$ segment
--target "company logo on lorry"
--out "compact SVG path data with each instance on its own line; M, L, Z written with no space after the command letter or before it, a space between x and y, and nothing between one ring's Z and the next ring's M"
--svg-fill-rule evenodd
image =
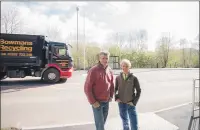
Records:
M22 41L7 41L3 39L0 39L0 43L6 45L24 45L22 46L27 45L31 45L32 47L32 42Z
M33 44L32 42L22 41L9 41L2 39L0 39L0 47L1 55L16 56L32 56L32 44ZM6 52L8 53L5 53Z

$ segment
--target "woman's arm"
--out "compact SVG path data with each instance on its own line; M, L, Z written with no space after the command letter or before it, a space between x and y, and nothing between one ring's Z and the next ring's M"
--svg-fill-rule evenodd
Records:
M134 103L135 107L140 97L141 91L140 85L138 80L136 76L134 79L134 89L135 87L134 92L136 88L136 95L133 101L133 105Z

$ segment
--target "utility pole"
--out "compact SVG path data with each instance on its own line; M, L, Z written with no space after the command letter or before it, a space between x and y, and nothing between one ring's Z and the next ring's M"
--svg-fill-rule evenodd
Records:
M76 7L77 15L77 54L79 49L78 46L78 13L79 9L80 8ZM77 67L75 68L79 69L79 55L77 55Z
M84 33L83 31L84 37L84 41L83 39L84 45L84 71L85 69L86 54L86 46L85 33L85 13L84 11L83 24L83 29Z
M189 44L190 42L190 46L189 57L189 67L191 67L191 62L192 52L191 54L192 50L192 42L190 40Z

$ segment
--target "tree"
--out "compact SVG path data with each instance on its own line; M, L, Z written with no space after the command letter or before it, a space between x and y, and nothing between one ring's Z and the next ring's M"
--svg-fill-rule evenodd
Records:
M89 67L90 67L97 63L98 62L97 55L100 51L100 48L95 46L86 46L86 54L87 52L86 58L88 66Z
M22 31L22 21L19 16L19 13L16 7L12 8L10 8L1 12L2 13L1 16L2 16L1 23L1 28L2 32L13 34L11 33L18 33Z
M193 42L191 42L191 46L190 50L191 60L192 64L191 62L192 67L198 67L199 69L199 45L200 47L199 40L199 33L195 38Z
M121 53L123 46L124 48L125 39L126 41L125 37L126 38L124 33L115 33L114 35L113 33L112 40L113 38L113 42L114 44L110 47L113 49L113 46L117 46L115 47L114 48L117 50L115 50L121 61Z
M148 35L147 37L147 31L145 30L138 30L140 31L136 32L136 39L137 51L143 51L148 49L146 43Z
M165 36L163 35L157 42L157 48L156 48L158 56L158 60L159 58L163 68L165 68L167 65L169 56L170 46L171 48L172 38L171 39L170 34L169 36Z
M134 41L136 40L136 37L134 32L129 32L128 35L128 39L127 40L128 44L128 48L131 49L135 50L136 49L134 45Z
M110 55L115 56L119 56L120 49L115 45L113 45L109 47L109 49Z
M53 41L57 41L60 40L60 28L56 26L50 25L52 26L48 25L47 29L46 34L49 39L49 40Z
M181 39L180 42L180 46L182 49L182 63L183 61L182 66L185 67L186 65L186 59L187 61L186 57L185 53L186 55L186 50L185 50L187 42L187 40L185 39Z
M127 33L123 33L124 42L123 44L123 48L134 51L143 51L148 49L146 43L148 39L147 37L148 37L147 31L143 29L142 29L138 31L134 30L130 31Z
M192 43L192 48L199 50L200 43L199 42L199 33L194 39L194 41Z

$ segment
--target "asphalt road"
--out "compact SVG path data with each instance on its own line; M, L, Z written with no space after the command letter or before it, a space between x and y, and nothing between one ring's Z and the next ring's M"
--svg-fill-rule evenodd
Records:
M84 71L77 71L66 83L62 84L47 84L40 82L40 80L36 78L16 79L7 79L1 82L1 127L7 127L11 126L22 127L31 127L49 125L72 124L87 124L93 122L93 118L91 106L89 104L83 91L83 87L86 75ZM195 78L199 78L199 69L178 70L180 69L172 70L164 70L140 69L136 69L132 71L138 78L140 82L142 90L142 94L138 104L137 109L138 113L150 113L148 112L158 113L161 109L160 113L164 118L164 114L161 113L164 109L175 106L188 103L192 101L192 80ZM109 118L114 118L118 116L118 109L117 105L114 101L110 103L110 107ZM116 75L120 71L115 71ZM166 118L165 116L166 120L171 120Z

